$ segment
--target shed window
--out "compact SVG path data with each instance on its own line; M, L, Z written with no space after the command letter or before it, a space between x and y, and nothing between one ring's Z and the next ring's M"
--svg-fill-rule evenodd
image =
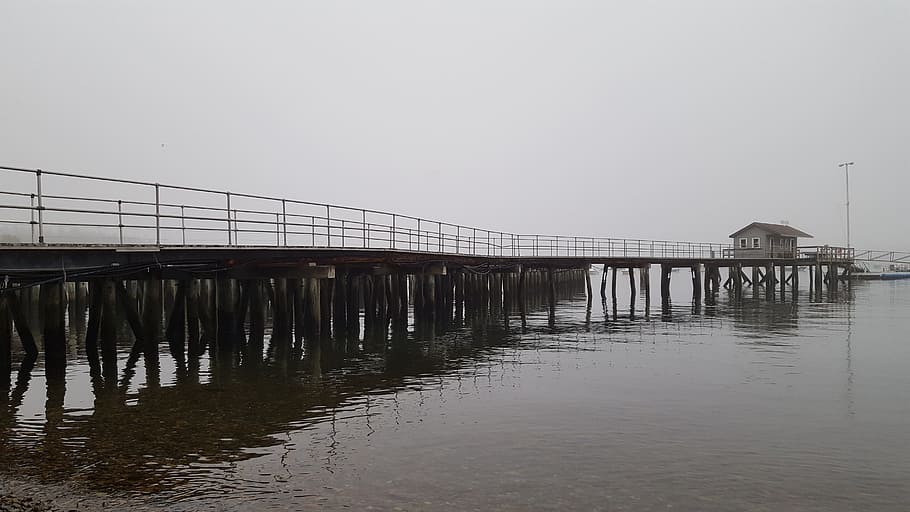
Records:
M742 249L746 249L747 247L747 239L745 238L740 238L739 242L739 247Z
M758 237L753 237L752 240L752 248L755 249L760 249L761 247L761 242L760 244L761 239Z

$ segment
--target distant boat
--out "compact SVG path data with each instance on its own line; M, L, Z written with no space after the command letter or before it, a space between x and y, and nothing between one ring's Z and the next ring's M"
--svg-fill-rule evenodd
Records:
M902 271L898 272L882 272L880 275L880 279L885 280L889 280L910 279L910 271Z

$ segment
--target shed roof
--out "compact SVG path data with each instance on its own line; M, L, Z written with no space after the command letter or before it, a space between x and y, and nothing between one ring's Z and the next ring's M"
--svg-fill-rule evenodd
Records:
M755 227L766 231L774 235L791 237L814 238L809 234L804 232L791 226L782 224L777 224L758 222L752 222L752 223L744 227L730 235L730 238L734 238L742 232Z

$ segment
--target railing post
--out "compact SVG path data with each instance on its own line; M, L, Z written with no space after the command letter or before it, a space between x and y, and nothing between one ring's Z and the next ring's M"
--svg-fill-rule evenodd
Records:
M31 238L31 242L34 244L36 241L36 213L35 204L36 194L32 193L30 200L30 218Z
M233 218L234 240L234 245L239 245L239 229L237 209L233 209Z
M345 220L341 218L341 247L344 248L345 246Z
M118 200L118 220L119 238L119 242L122 246L123 242L123 231L122 206L122 200Z
M363 245L365 248L369 248L369 240L367 232L366 215L366 211L362 209L362 221L363 241Z
M283 235L284 242L284 246L287 247L287 218L286 199L281 200L282 205L281 220ZM315 245L315 243L312 244Z
M460 233L460 225L456 226L456 231L455 250L455 254L459 254Z
M421 220L419 217L417 220L417 251L419 252L421 249L420 243L421 227ZM414 249L413 248L411 244L410 235L409 237L409 247L412 251ZM429 241L428 244L429 246Z
M231 214L230 216L231 208L231 196L230 192L226 192L226 210L228 229L227 228L228 240L228 245L232 245L231 220Z
M331 234L330 211L330 205L326 205L326 216L327 238L327 247L331 247Z
M278 212L276 212L276 247L281 247L281 214Z
M155 183L155 211L156 233L156 245L161 245L160 218L160 185L157 183Z
M45 241L43 229L43 212L44 208L43 204L42 187L42 182L41 178L42 170L37 168L36 173L36 181L37 203L38 227L38 243L44 245Z
M392 249L396 249L396 216L394 213L392 216L392 228L390 234L390 241Z
M181 205L181 225L182 241L182 245L186 245L185 222L185 209L184 205ZM121 242L122 244L122 239Z
M437 234L438 238L439 252L442 253L444 252L443 248L442 235L442 224L439 222L437 222L438 230Z

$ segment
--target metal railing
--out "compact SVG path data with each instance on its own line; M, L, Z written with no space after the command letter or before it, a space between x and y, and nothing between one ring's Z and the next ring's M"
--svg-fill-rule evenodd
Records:
M809 258L816 261L827 262L852 262L855 258L855 249L853 248L824 245L825 246L807 246L799 248L800 257Z
M535 256L539 257L720 258L729 244L512 233L455 224L389 212L258 195L70 173L0 166L0 224L13 226L14 234L35 244L194 246L249 246L376 249L463 255L504 257ZM73 190L88 191L76 195Z
M895 263L910 263L910 252L904 252L880 250L855 250L855 260L860 261L876 262Z
M850 262L854 260L854 249L850 248L824 245L826 246L806 246L773 248L769 250L765 250L746 248L729 248L724 250L724 258L733 258L737 257L744 258L799 259L808 259L826 262Z

